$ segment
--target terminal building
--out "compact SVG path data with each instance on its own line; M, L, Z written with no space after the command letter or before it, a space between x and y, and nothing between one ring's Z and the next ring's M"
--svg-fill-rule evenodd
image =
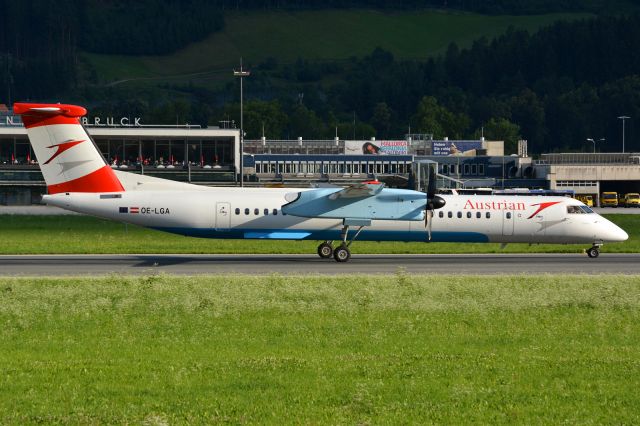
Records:
M144 125L138 117L112 118L86 118L84 124L109 164L114 168L169 179L206 185L239 185L242 160L245 185L307 186L319 182L345 184L375 178L385 181L389 186L402 187L410 184L412 163L417 160L431 160L438 163L438 187L443 188L482 188L505 189L519 188L565 190L597 197L602 191L637 192L640 187L640 154L596 154L584 153L562 154L543 154L536 161L527 155L526 140L519 143L518 154L505 155L503 141L475 140L433 140L426 135L407 135L401 140L346 140L338 138L327 140L270 140L265 138L242 141L244 154L240 157L240 130L213 127ZM38 203L46 187L24 129L19 120L8 111L0 112L0 205L14 205Z

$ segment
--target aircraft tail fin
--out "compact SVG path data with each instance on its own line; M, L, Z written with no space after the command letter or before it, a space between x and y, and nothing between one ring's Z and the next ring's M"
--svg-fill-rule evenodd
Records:
M94 142L80 123L79 118L86 114L86 109L80 106L57 104L15 103L13 112L21 116L31 144L41 168L49 194L65 192L123 192L124 188L111 168L104 159Z

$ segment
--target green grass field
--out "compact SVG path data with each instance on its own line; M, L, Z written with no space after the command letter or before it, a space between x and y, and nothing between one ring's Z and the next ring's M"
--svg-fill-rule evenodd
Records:
M493 277L411 276L400 273L394 276L310 277L121 277L62 279L0 278L0 424L207 424L211 423L274 424L471 424L637 424L640 420L640 277L499 276Z
M289 63L301 58L315 61L340 60L367 55L378 46L393 53L397 58L422 59L444 52L449 43L454 42L463 47L471 46L472 41L482 36L494 37L505 32L509 26L533 31L560 20L577 19L591 16L587 14L560 14L517 16L495 16L437 11L417 11L397 13L386 13L369 10L324 10L324 11L227 13L225 29L170 55L162 56L128 56L85 54L89 62L94 66L101 81L106 82L135 79L136 84L144 84L153 79L154 84L161 82L209 84L211 80L231 80L230 71L243 56L245 63L256 65L270 57L277 58L280 63Z
M199 239L174 235L129 225L82 216L38 216L0 215L0 234L2 239L0 254L107 254L130 253L140 254L149 253L192 254L255 253L259 254L302 253L316 253L317 241L232 240ZM377 242L355 242L351 247L353 253L417 254L422 253L521 253L536 252L559 253L581 253L589 244L573 245L544 245L510 244L504 249L498 244L484 244ZM625 243L605 244L603 251L613 253L640 252L640 215L615 214L606 216L625 230L631 236Z

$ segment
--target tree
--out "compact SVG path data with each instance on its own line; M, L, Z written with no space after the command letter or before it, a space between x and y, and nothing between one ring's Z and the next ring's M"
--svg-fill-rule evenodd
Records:
M369 139L376 136L376 132L373 126L360 121L352 122L342 122L338 123L337 127L338 135L341 139L351 139L364 140Z
M321 137L325 134L325 129L324 124L314 111L310 110L305 106L301 104L298 104L290 115L289 125L290 137L302 137L305 139L313 139Z
M459 139L463 138L469 126L470 121L467 115L462 113L455 114L439 104L434 97L424 96L418 105L416 113L412 121L417 125L417 131L421 133L431 133L435 139L446 137L455 138Z
M391 120L392 112L388 105L384 102L376 103L371 121L376 131L377 136L380 138L385 138L389 137L389 132L391 125Z
M544 145L545 113L544 104L533 91L529 89L525 89L517 96L512 97L509 101L511 112L511 120L519 125L525 138L532 144L540 146Z
M259 138L264 134L267 138L276 139L281 138L288 123L288 117L282 110L280 103L277 101L270 101L252 100L244 103L243 107L244 111L244 130L248 139L255 139ZM225 114L233 120L239 128L240 121L240 105L236 103L228 105L225 109Z
M484 135L487 140L502 140L505 144L505 154L514 153L517 149L517 141L521 139L520 128L517 124L515 124L504 118L492 118L484 125ZM480 137L480 129L477 129L475 133L476 137Z

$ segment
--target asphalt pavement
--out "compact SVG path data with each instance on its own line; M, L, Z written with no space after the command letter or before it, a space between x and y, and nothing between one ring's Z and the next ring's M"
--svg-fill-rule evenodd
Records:
M548 273L579 274L640 274L640 254L610 254L605 252L595 259L588 258L585 254L473 254L385 255L355 254L348 263L338 263L331 259L321 259L315 255L75 255L16 255L0 256L0 276L78 276L116 274L157 274L161 273L185 275L216 274L245 274L254 275L275 273L289 275L378 274L404 272L426 274L521 274L536 275Z

